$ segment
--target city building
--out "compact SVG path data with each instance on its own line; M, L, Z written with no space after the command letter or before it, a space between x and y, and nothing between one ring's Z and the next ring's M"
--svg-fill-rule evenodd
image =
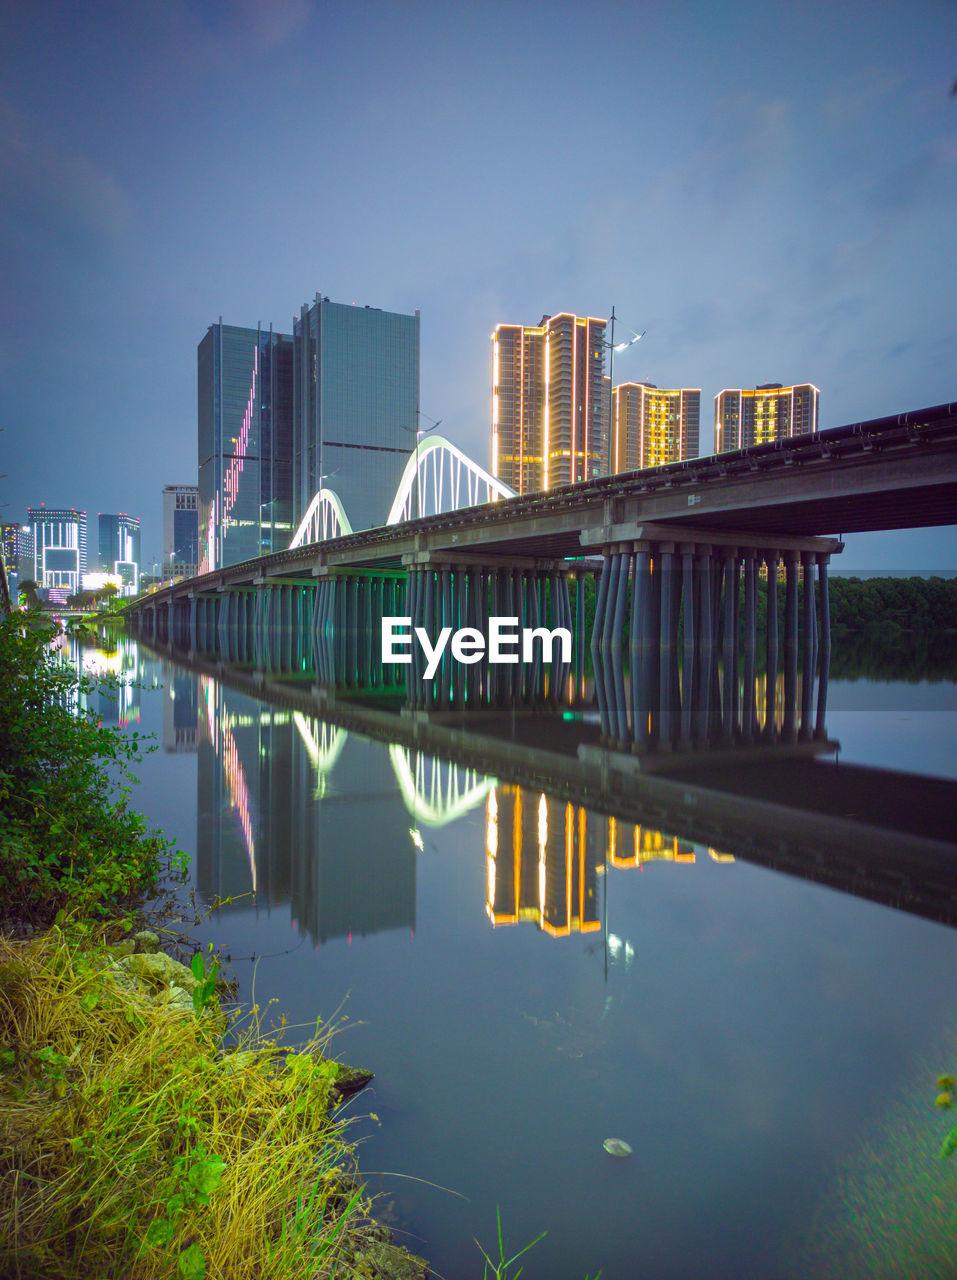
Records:
M562 313L544 317L538 326L499 324L493 334L492 377L491 473L521 494L605 475L608 465L608 399L605 372L605 320Z
M615 387L613 394L612 419L609 447L610 458L609 473L624 472L667 464L699 456L700 388L661 389L649 382L628 382Z
M12 600L16 601L19 581L31 579L33 571L33 532L31 526L17 523L4 523L0 528L0 538L2 538L2 554Z
M28 523L32 531L34 548L31 577L47 595L49 601L62 604L68 596L80 591L82 576L87 568L87 516L84 510L46 508L43 504L38 508L28 508ZM21 582L25 575L21 565Z
M197 485L181 485L169 484L164 486L163 493L162 578L167 579L183 579L196 576L199 571L199 536L198 507L199 489Z
M334 489L354 530L384 524L410 454L415 450L419 403L420 319L418 309L412 315L332 302L319 294L312 305L303 305L294 325L294 437L293 441L294 523L299 523L316 493L323 487Z
M199 534L198 559L201 573L287 547L292 533L292 337L267 330L224 325L221 320L210 327L198 347L198 512Z
M715 451L719 453L818 431L819 389L809 383L785 387L778 383L767 383L752 389L725 389L715 397Z
M98 513L98 565L103 572L118 575L122 583L120 594L124 595L137 595L141 560L140 549L140 519L123 513L113 514Z

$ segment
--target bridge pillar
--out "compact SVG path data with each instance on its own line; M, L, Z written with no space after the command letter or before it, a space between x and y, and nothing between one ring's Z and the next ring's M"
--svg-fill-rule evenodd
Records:
M817 555L820 632L818 691L814 736L819 740L826 740L826 731L824 726L831 648L829 602L827 573L829 557L826 553Z
M741 714L741 733L744 740L749 742L754 740L757 734L757 723L755 701L756 630L757 624L757 561L756 552L750 548L745 551L743 558L744 578L744 607L742 640L744 655Z
M786 576L785 589L785 627L784 720L782 736L786 742L794 742L796 735L798 653L798 579L799 557L796 552L788 550L783 555Z
M680 602L680 584L677 573L675 543L661 543L657 549L661 564L659 670L659 726L657 748L659 752L666 753L672 750L676 730L675 701L677 681L677 636Z
M815 557L811 552L801 552L803 586L802 607L802 635L803 661L801 683L801 712L799 736L801 740L810 740L813 736L812 712L817 652L814 569Z
M766 679L763 739L769 742L775 741L777 734L776 715L777 695L778 647L778 584L779 556L777 550L768 550L764 555L767 573L766 588Z
M726 744L734 741L737 729L737 636L739 581L739 560L736 548L724 548L723 553L724 583L722 637L722 714L721 737Z
M694 742L700 746L706 746L710 742L712 701L716 682L714 632L715 608L713 599L714 567L710 546L698 544L695 550L696 576L699 596L698 659L698 683L694 709Z

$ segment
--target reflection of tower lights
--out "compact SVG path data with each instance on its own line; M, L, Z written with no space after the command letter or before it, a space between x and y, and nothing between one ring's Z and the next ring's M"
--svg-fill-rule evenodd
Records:
M547 873L546 850L548 832L547 805L545 794L541 793L538 812L539 863L538 869L539 889L539 903L540 919L544 919L545 914Z
M224 711L222 718L222 763L231 805L238 813L250 867L252 891L257 892L257 874L249 790L234 737L229 726L228 717ZM200 680L205 686L202 696L206 711L207 725L212 745L217 751L220 738L216 728L215 707L215 688L209 677L201 676Z
M494 909L496 882L496 859L498 847L498 806L496 792L494 786L488 793L486 808L486 843L487 865L487 912L491 920L494 916Z

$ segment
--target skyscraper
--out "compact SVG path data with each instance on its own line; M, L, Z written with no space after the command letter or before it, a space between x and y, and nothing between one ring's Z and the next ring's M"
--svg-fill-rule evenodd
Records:
M15 523L4 523L0 528L2 539L2 551L11 597L16 600L20 580L32 579L33 572L34 548L32 526Z
M610 445L610 473L628 471L661 465L699 456L700 389L687 388L663 390L650 383L624 383L614 388Z
M164 578L190 578L199 572L198 500L199 490L197 485L165 485L163 492L163 519L162 574Z
M292 531L292 338L267 330L224 325L222 321L210 326L198 348L199 560L202 571L232 564L288 546Z
M801 384L785 388L780 383L768 383L752 389L725 389L715 397L715 451L719 453L818 431L819 389L811 384Z
M384 524L406 463L415 446L418 423L420 326L419 311L411 315L337 303L318 294L312 306L304 305L294 325L295 348L294 437L293 443L294 523L299 522L317 491L324 487L335 489L354 530Z
M70 595L80 591L82 574L87 570L87 512L74 509L49 509L41 504L41 508L28 508L28 524L32 527L34 546L32 576L40 588L45 589L50 600L61 603Z
M493 334L493 374L491 443L492 473L520 493L546 489L606 474L608 462L607 399L604 370L606 320L565 313L543 317L539 326L499 325Z
M115 514L100 513L98 519L98 567L105 572L119 575L123 582L121 595L133 595L137 593L140 570L140 519L123 513Z

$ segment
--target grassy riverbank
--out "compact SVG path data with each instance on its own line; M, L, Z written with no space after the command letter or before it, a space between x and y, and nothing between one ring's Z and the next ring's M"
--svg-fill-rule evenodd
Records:
M123 777L139 746L76 710L83 680L50 649L51 630L37 619L11 614L0 624L0 894L5 905L0 938L0 1274L21 1277L229 1277L422 1276L427 1267L392 1245L370 1218L340 1106L360 1081L329 1056L328 1032L321 1027L292 1053L263 1032L255 1009L228 1018L217 998L214 961L197 954L188 970L157 949L155 936L135 932L135 903L156 890L172 852L129 807Z

